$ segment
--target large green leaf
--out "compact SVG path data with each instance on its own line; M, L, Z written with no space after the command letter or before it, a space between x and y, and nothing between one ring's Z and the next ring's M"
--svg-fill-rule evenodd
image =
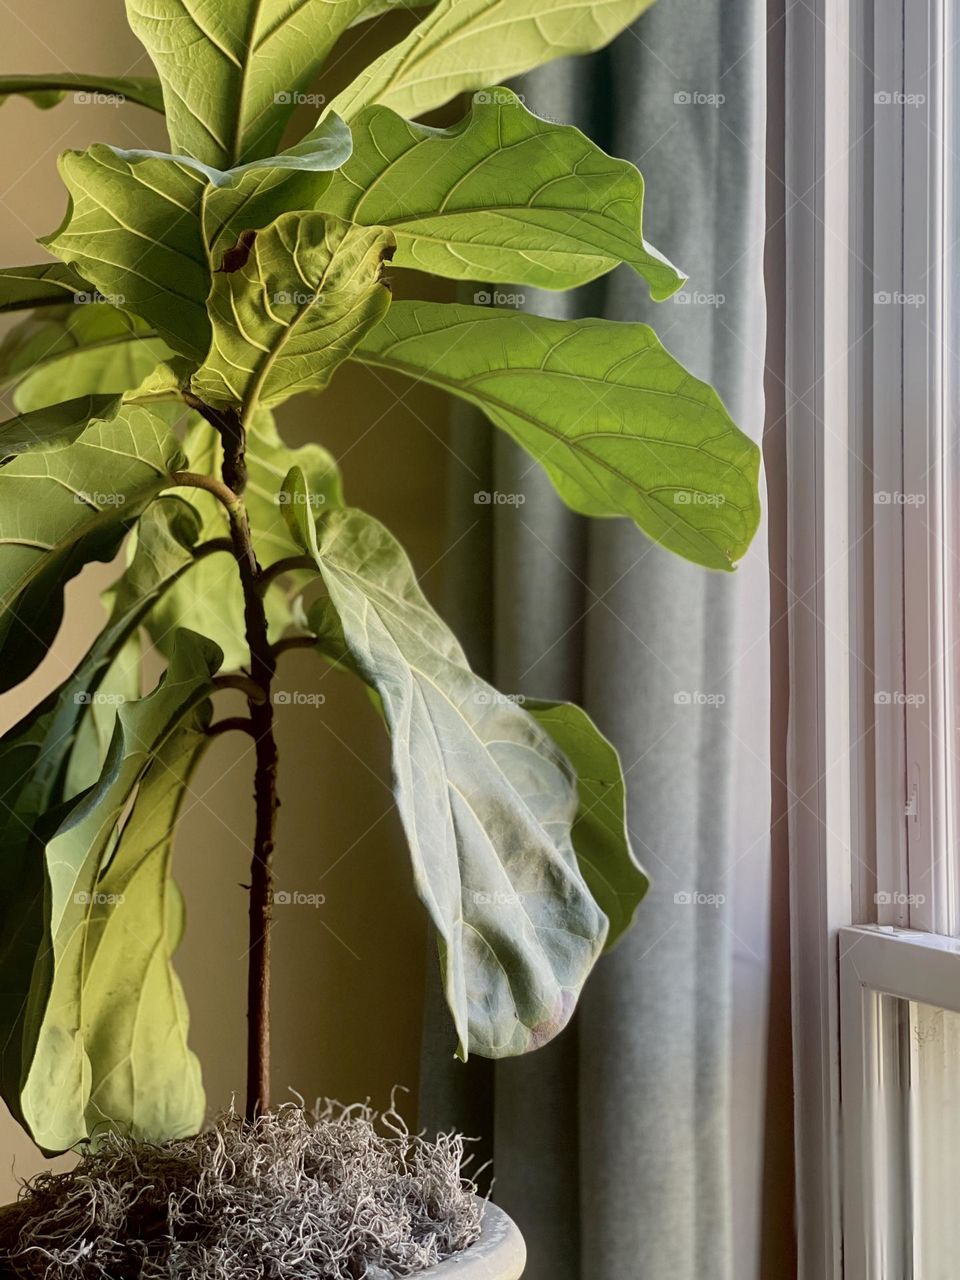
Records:
M248 478L245 499L259 562L264 568L301 551L298 543L291 537L279 498L284 477L293 466L301 467L309 479L315 512L343 505L339 471L331 455L319 445L308 444L298 449L288 448L279 437L271 415L263 410L249 423L247 441ZM160 599L146 620L147 630L159 650L167 654L177 627L185 626L211 637L223 651L225 669L237 669L250 663L245 637L242 594L233 553L224 550L203 558ZM185 442L191 470L218 475L223 457L218 435L204 420L192 425ZM201 540L225 538L229 535L228 519L220 502L200 490L181 490L196 510L201 521ZM265 600L270 637L277 640L294 620L288 593L279 582L269 588ZM302 572L286 579L291 590L305 578Z
M208 306L214 334L208 358L191 382L195 393L209 404L233 403L239 406L245 420L257 407L278 404L299 392L324 388L336 367L349 356L366 331L385 315L390 302L390 291L382 278L384 261L393 253L394 239L389 229L358 227L330 215L288 213L257 233L245 263L237 271L221 271L215 278Z
M0 106L9 95L25 96L40 108L49 108L60 103L69 92L80 105L88 105L106 99L112 103L127 101L164 113L160 82L154 77L113 77L89 74L57 72L45 75L14 75L0 76Z
M480 407L543 465L561 496L573 509L594 516L628 515L653 539L686 558L710 568L729 569L745 553L759 522L759 449L732 421L717 394L671 357L647 325L596 320L564 321L475 307L405 302L395 304L384 321L361 341L356 358L438 385Z
M508 0L439 0L433 9L401 43L381 55L332 102L332 109L349 120L364 106L377 102L390 107L402 116L416 117L465 91L482 89L561 56L585 52L603 47L650 6L653 0Z
M578 869L570 835L577 808L576 784L567 761L535 719L472 672L457 641L423 597L403 549L380 523L356 509L331 512L315 528L303 475L294 471L288 479L286 513L307 551L315 558L355 666L379 694L392 737L395 792L410 849L416 888L440 937L445 995L454 1018L461 1055L508 1056L531 1050L553 1038L568 1021L580 990L604 942L607 926Z
M330 178L330 172L350 156L350 133L339 119L331 116L312 140L269 160L224 172L186 158L145 151L122 151L99 143L82 152L68 151L60 157L60 171L71 197L63 224L42 243L93 283L108 300L140 317L178 352L199 362L206 354L212 336L205 306L214 270L222 266L222 253L244 228L265 225L289 207L311 207Z
M638 905L649 888L649 879L633 855L626 823L626 786L618 753L582 708L570 703L551 703L525 698L523 706L548 733L573 766L577 776L579 804L572 834L578 862L589 890L611 923L605 947L611 948L629 927Z
M188 1048L185 1000L170 961L180 903L169 906L171 831L193 768L204 745L212 677L219 664L220 652L206 639L184 631L160 686L149 697L120 705L108 758L97 784L68 803L36 840L46 875L45 936L32 979L24 1017L22 1078L19 1112L40 1147L60 1152L110 1126L148 1141L192 1134L202 1124L204 1105L198 1061Z
M139 384L160 362L172 355L168 347L146 324L106 303L45 309L27 318L10 331L0 347L0 381L19 380L12 401L21 412L41 409L88 395L119 394Z
M39 824L99 777L120 704L139 695L139 680L132 669L137 659L136 628L157 599L193 564L193 548L200 534L196 511L172 495L152 503L138 524L137 555L110 593L110 618L70 678L0 740L0 1019L0 1093L17 1112L23 1071L24 1017L27 996L42 945L44 890L43 865L31 842Z
M508 89L498 88L476 95L470 115L450 129L441 130L411 123L382 105L367 108L353 121L354 152L322 197L322 208L365 225L392 226L397 238L396 264L455 278L520 283L563 290L586 282L625 261L648 280L654 298L660 300L674 292L685 279L665 258L645 243L642 233L643 179L633 164L610 158L574 127L540 120Z
M130 24L150 54L162 80L172 148L221 169L270 155L278 146L283 128L338 37L366 9L367 0L189 0L126 0Z
M73 442L59 448L37 449L16 456L0 469L0 689L9 689L37 667L60 627L65 584L92 560L109 561L115 555L125 533L146 506L170 481L170 474L186 463L177 440L158 416L143 408L122 407L110 421L93 421Z
M47 449L72 443L89 425L92 419L111 418L118 407L118 397L114 395L86 395L38 409L21 413L0 424L0 461L36 449Z
M78 274L61 261L35 265L0 269L0 313L29 309L36 307L57 305L74 301L78 295L83 295L89 287Z

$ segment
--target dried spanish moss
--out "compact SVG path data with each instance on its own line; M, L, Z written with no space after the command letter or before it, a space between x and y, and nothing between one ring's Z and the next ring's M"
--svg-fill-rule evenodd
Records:
M345 1108L330 1104L312 1114L289 1103L251 1123L229 1111L199 1136L154 1146L109 1134L68 1173L39 1175L24 1186L18 1203L0 1217L0 1268L33 1280L155 1280L382 1280L409 1275L469 1246L479 1237L481 1209L463 1172L463 1139L448 1135L431 1142L410 1133L392 1107L379 1119L386 1136L374 1126L378 1118L367 1106Z

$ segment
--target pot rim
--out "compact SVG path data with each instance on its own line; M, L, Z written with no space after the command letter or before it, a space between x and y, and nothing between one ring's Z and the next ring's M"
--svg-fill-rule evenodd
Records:
M454 1255L415 1274L410 1280L485 1280L520 1280L526 1263L526 1246L520 1230L509 1216L498 1206L480 1197L475 1197L483 1207L481 1234L474 1244Z

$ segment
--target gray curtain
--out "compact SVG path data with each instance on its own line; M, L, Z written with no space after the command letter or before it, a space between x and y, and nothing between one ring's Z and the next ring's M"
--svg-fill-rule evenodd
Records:
M765 690L766 580L762 535L737 575L710 574L662 552L625 521L586 522L561 506L540 469L506 440L464 413L453 426L451 479L456 545L449 563L449 614L479 668L505 691L580 700L618 746L627 770L633 843L654 882L631 935L601 963L588 984L575 1024L539 1054L504 1063L452 1064L449 1022L433 989L425 1029L421 1115L428 1128L456 1125L485 1139L495 1163L495 1197L522 1225L530 1255L528 1280L718 1280L732 1275L732 1188L735 1092L731 1081L734 959L743 931L735 913L736 868L767 830ZM608 151L637 163L648 181L644 231L691 277L683 300L651 306L641 280L624 268L570 297L528 292L525 305L548 316L596 315L651 322L671 352L718 388L735 419L756 438L761 432L764 314L762 294L765 12L758 0L660 0L653 10L600 55L557 63L527 78L521 88L533 112L579 125ZM524 495L522 505L478 506L472 498L479 489ZM696 894L723 900L719 905L687 901Z

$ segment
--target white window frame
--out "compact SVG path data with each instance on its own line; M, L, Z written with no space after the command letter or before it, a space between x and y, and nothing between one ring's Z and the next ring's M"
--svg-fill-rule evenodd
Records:
M885 1204L886 1235L877 1234L876 1186L868 1156L883 1139L865 1082L879 1080L894 1046L892 1030L877 1023L868 992L881 990L951 1009L941 971L953 971L953 990L960 991L958 900L954 789L949 746L956 695L944 603L960 579L944 551L954 533L945 495L957 492L956 465L940 447L959 385L943 353L956 349L960 323L947 311L935 267L945 255L956 279L960 258L941 230L959 202L945 182L947 145L960 134L943 104L960 105L950 61L937 55L957 42L960 23L948 0L805 0L786 4L786 350L791 706L789 755L792 959L800 1280L899 1280L900 1270L883 1270L896 1222L895 1207ZM853 938L869 981L855 984L839 951ZM878 103L875 94L907 95L912 105Z

